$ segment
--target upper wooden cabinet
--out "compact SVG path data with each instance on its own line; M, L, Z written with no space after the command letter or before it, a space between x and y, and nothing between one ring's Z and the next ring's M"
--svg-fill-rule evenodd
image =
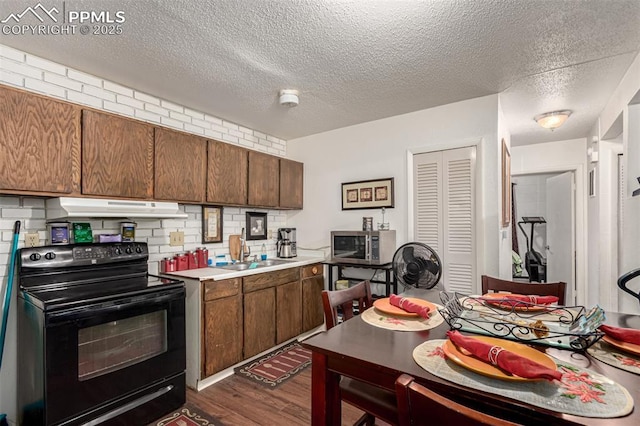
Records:
M247 199L248 150L231 144L214 141L208 141L207 193L207 202L229 205L247 205Z
M248 203L250 206L271 207L278 207L279 203L279 158L274 156L254 151L249 151L248 195Z
M0 86L0 189L14 191L44 192L66 194L80 194L80 123L81 109L71 104L56 101L26 92Z
M303 209L303 163L285 159L280 159L279 205L280 208Z
M205 202L207 166L207 139L185 133L173 131L162 128L155 128L154 195L154 199L201 203Z
M111 196L129 198L151 199L153 195L153 164L154 128L144 123L113 115L83 109L82 122L82 193L88 195Z

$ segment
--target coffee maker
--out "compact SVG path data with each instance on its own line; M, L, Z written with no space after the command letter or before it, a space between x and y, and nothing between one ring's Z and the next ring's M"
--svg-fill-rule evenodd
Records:
M291 258L297 256L296 233L296 228L279 228L277 232L277 241L276 245L277 251L277 256L280 258Z

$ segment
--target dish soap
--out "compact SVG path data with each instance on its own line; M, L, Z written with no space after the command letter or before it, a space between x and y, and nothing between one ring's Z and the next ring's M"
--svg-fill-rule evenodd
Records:
M263 243L261 247L261 260L263 260L263 261L267 259L267 255L266 244Z

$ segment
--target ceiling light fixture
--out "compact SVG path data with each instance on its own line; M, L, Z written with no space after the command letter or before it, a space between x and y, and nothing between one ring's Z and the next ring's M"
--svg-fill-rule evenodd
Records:
M544 113L536 116L534 119L542 128L553 130L563 125L564 123L573 112L569 110L562 110L560 111L556 111Z
M299 94L298 90L288 89L284 89L279 91L279 101L280 105L287 107L294 107L299 104L299 100L298 96Z

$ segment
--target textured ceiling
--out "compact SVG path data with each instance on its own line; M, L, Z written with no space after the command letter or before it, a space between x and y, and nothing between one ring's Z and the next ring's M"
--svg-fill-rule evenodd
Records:
M213 0L83 1L65 0L65 10L124 10L123 34L107 36L0 36L1 43L285 139L289 139L471 98L502 92L501 100L513 145L582 137L586 135L640 48L640 1L636 0L514 0L402 1L356 0L276 1ZM532 116L555 109L570 109L575 112L565 125L553 133L537 127ZM288 109L277 104L278 89L291 88L300 90L300 106ZM0 18L36 4L38 0L24 1L2 0ZM63 2L41 0L45 7Z

